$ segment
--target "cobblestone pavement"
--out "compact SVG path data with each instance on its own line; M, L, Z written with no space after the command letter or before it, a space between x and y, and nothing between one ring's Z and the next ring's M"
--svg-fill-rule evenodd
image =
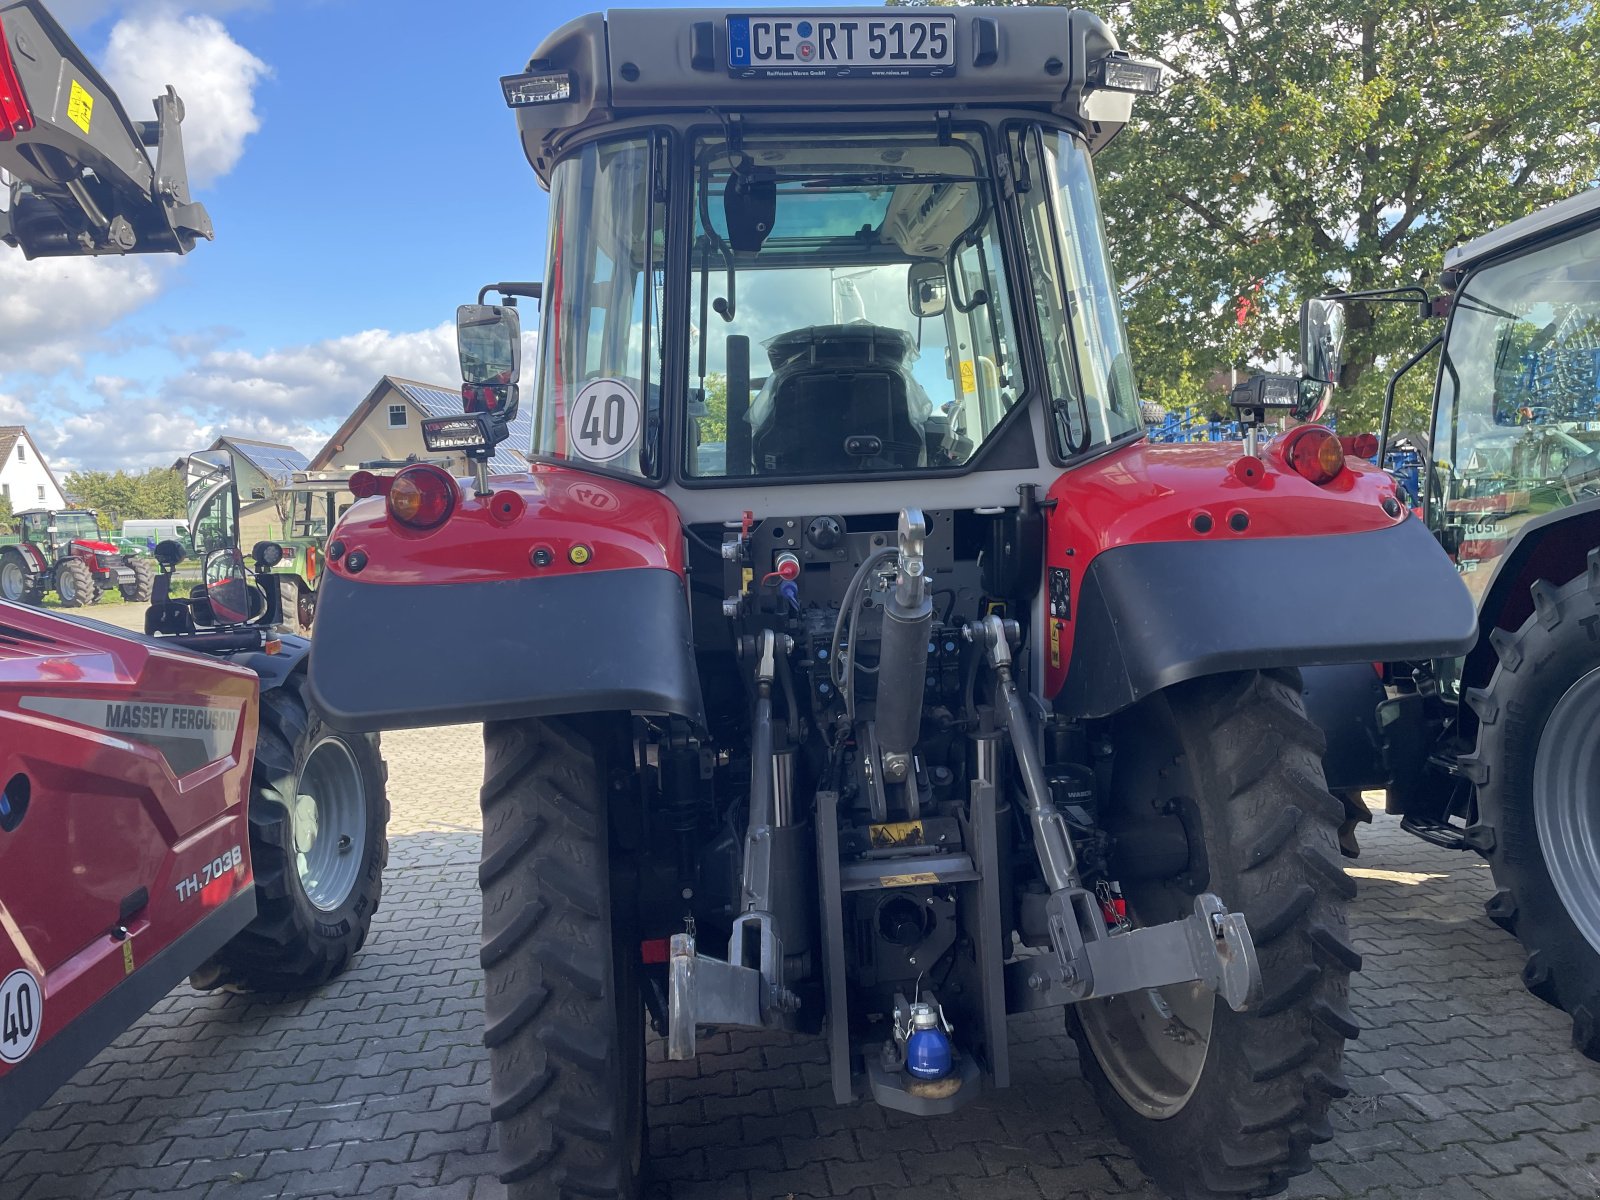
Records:
M0 1198L101 1200L319 1198L490 1200L505 1193L493 1179L477 951L478 731L466 727L386 736L394 811L391 864L373 937L350 973L309 998L198 995L181 986L0 1145ZM1320 1149L1316 1171L1294 1184L1291 1197L1600 1197L1600 1070L1569 1050L1566 1019L1522 990L1517 946L1481 916L1490 876L1477 859L1424 846L1384 817L1364 835L1354 927L1367 963L1351 1004L1366 1028L1346 1060L1353 1093L1335 1109L1336 1143ZM922 1123L867 1105L838 1109L828 1100L825 1063L815 1044L765 1036L716 1037L697 1063L665 1064L656 1042L650 1070L654 1151L673 1200L861 1200L1155 1197L1093 1106L1060 1021L1031 1016L1012 1023L1016 1086L983 1099L956 1116Z

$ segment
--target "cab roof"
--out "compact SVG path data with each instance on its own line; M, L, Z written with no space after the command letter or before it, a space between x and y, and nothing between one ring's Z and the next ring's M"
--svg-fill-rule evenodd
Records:
M508 104L516 108L525 151L540 177L547 182L555 153L568 135L623 119L654 114L943 110L985 107L1030 108L1078 123L1097 151L1127 122L1134 93L1103 84L1106 61L1127 59L1102 19L1082 9L1043 7L770 9L759 11L697 8L612 10L578 17L547 37L530 58L525 75L503 79ZM841 47L848 27L852 47L866 46L870 27L909 21L937 22L953 44L938 68L903 73L893 64L830 68L819 61L782 71L749 68L751 22L762 22L767 37L782 23L785 47L805 41L819 59L822 29L838 30Z
M1564 233L1578 226L1600 218L1600 187L1547 206L1448 251L1444 261L1444 270L1448 272L1464 271L1484 260Z

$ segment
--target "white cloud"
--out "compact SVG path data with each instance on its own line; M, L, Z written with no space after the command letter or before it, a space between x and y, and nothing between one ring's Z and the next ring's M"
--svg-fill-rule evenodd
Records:
M453 386L458 374L452 323L447 322L430 329L405 333L375 329L257 354L245 350L215 349L201 355L192 370L170 383L169 394L196 407L246 411L280 421L339 422L385 373Z
M27 422L57 471L164 466L224 433L288 444L312 455L385 373L437 383L453 391L458 374L451 323L429 329L397 332L379 329L256 353L175 339L170 345L188 364L162 381L145 383L114 375L97 376L85 383L56 381L20 390L16 398L0 394L0 419Z
M127 15L113 27L104 59L104 72L134 119L149 119L148 102L172 84L184 102L183 141L192 187L203 187L232 169L242 153L246 139L261 127L255 108L255 89L271 71L265 63L234 40L216 17L153 11Z
M154 298L163 285L164 264L149 258L44 258L27 261L18 253L0 247L0 362L7 370L48 372L77 363L94 338L125 316Z

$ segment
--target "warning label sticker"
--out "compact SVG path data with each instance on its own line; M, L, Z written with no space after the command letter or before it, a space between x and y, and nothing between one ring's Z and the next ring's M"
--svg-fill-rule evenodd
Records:
M71 84L67 110L68 117L86 134L90 131L93 107L93 98L75 79Z

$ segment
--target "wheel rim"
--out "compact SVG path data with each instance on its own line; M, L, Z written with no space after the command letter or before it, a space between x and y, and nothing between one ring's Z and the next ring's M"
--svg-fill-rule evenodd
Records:
M1600 817L1594 802L1600 795L1600 746L1593 735L1600 716L1600 671L1598 667L1577 680L1557 702L1540 739L1533 775L1533 807L1540 845L1550 877L1569 916L1593 949L1600 953Z
M20 566L12 560L0 565L0 596L9 601L20 601L25 590L25 574Z
M1076 1012L1099 1065L1118 1094L1141 1116L1164 1120L1180 1112L1197 1089L1208 1055L1217 997L1197 981L1134 992L1078 1004ZM1130 910L1134 908L1136 897L1129 895Z
M57 580L57 592L64 603L71 603L77 599L77 588L70 572L62 571Z
M359 767L349 746L340 737L328 736L314 746L299 774L295 800L290 809L291 844L301 886L312 906L329 913L344 904L357 884L365 856L366 830L365 792Z

